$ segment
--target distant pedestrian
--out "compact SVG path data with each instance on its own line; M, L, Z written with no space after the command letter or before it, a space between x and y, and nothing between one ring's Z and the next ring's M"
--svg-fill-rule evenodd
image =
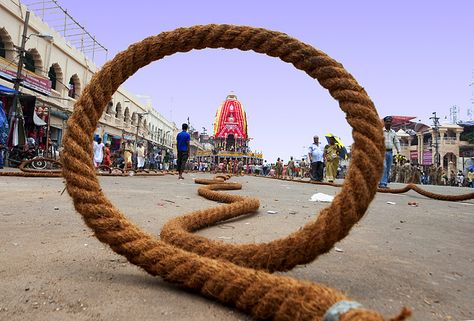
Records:
M329 144L325 146L324 152L324 156L326 163L326 178L328 182L333 183L337 176L337 170L339 163L340 146L336 144L335 138L332 135L329 139Z
M132 150L133 148L130 142L128 141L124 143L123 151L124 159L124 170L128 170L128 169L132 168Z
M95 140L93 143L93 157L94 165L96 168L99 167L102 163L104 155L104 145L101 138L98 138L96 142Z
M178 157L177 164L179 176L178 179L185 179L182 175L183 172L185 167L186 162L189 156L190 144L190 134L187 132L188 126L185 122L182 125L182 132L180 132L177 136L177 143Z
M379 184L379 188L387 188L388 181L390 176L391 165L393 161L393 148L396 148L397 154L400 153L400 143L398 138L395 132L391 127L392 123L392 117L387 115L384 119L384 127L383 131L385 144L385 153L384 168L383 175Z
M465 178L463 173L460 169L457 174L457 185L460 187L464 186L464 180Z
M308 151L308 155L311 168L310 176L312 181L313 180L321 182L323 180L323 176L324 162L323 164L324 156L324 150L321 145L319 141L319 136L315 135L313 138L313 144L309 146Z
M305 177L306 171L306 163L304 159L303 157L299 164L300 168L300 177L303 178Z
M145 147L144 147L142 142L139 142L137 148L137 169L143 169L145 164Z
M292 156L291 155L289 162L288 160L287 169L287 176L291 177L289 178L292 179L293 179L295 175L295 164Z
M3 169L4 165L4 159L3 155L5 147L6 147L9 130L8 120L5 112L3 108L3 102L0 101L0 169Z
M280 159L281 158L277 158L277 160L275 166L275 172L276 178L280 178L282 177L283 169L283 165Z
M467 175L467 179L469 184L469 187L474 188L474 169L473 169L469 170L469 171Z
M108 166L112 165L111 164L111 157L110 144L108 143L106 143L104 149L104 154L103 165Z
M239 159L237 166L237 174L238 176L242 175L243 167L243 163L242 159Z

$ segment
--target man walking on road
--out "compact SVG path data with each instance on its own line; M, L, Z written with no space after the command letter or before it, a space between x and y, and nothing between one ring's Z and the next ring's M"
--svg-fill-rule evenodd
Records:
M383 131L385 144L385 150L384 169L382 178L379 184L379 188L387 188L388 180L389 180L391 167L393 160L393 148L397 149L397 155L400 151L400 143L398 138L395 132L391 127L392 123L392 117L387 115L384 119L384 127Z
M139 170L144 168L145 162L145 147L144 147L142 142L140 142L138 143L137 152L137 169Z
M96 168L100 166L102 164L104 153L104 149L105 145L102 143L102 139L100 138L99 137L97 141L93 141L93 158L94 164Z
M316 134L313 138L314 143L308 147L308 155L311 168L311 180L313 180L321 182L323 179L323 165L324 165L323 161L324 151L323 147L319 144L319 138Z
M190 145L190 134L187 132L188 126L185 122L182 125L182 132L180 132L177 136L177 145L178 155L177 164L179 175L178 179L185 179L182 175L183 171L184 171L185 165L189 155Z

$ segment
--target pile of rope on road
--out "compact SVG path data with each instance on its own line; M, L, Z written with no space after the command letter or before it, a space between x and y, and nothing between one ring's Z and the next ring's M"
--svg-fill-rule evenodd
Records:
M62 154L63 175L66 180L66 187L73 200L75 208L100 241L109 245L114 251L151 274L251 314L254 318L291 321L315 320L366 321L385 321L382 315L351 301L341 292L323 285L271 274L266 271L286 270L296 265L308 261L332 247L336 241L346 236L352 226L362 218L374 196L383 166L384 150L382 127L373 103L365 91L340 64L322 52L283 33L252 27L225 25L204 25L178 29L147 38L132 45L103 66L93 77L74 106L74 111L68 122L68 130L64 138L64 150ZM95 170L91 162L93 133L105 107L118 87L141 67L175 53L206 48L219 48L249 50L275 57L292 64L317 80L337 100L353 130L352 160L345 183L329 207L322 210L316 224L312 222L303 228L303 232L292 233L288 237L263 245L242 245L236 257L225 253L217 259L213 245L201 240L190 240L195 244L186 250L144 232L126 218L106 197L100 186ZM238 186L223 184L223 178L219 178L199 193L229 204L196 212L200 219L185 219L181 226L192 229L222 217L230 217L255 211L259 200L233 195L216 195L216 189L230 189ZM404 308L399 315L391 320L402 321L411 314ZM306 242L307 248L297 247L300 242ZM253 247L259 252L252 256Z
M464 201L474 199L474 192L457 195L443 194L431 192L426 190L415 184L411 183L403 187L399 188L378 188L376 192L385 193L389 193L398 194L405 193L412 190L426 197L438 200L445 201ZM286 178L278 178L265 176L253 175L252 176L265 178L282 180L286 181L304 183L320 185L324 185L336 187L342 187L344 184L340 184L328 182L324 182L301 180L294 180Z

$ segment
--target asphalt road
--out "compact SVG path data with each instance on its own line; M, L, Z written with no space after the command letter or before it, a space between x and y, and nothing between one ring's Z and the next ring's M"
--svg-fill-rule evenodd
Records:
M61 195L64 185L62 178L36 178L0 177L0 320L251 320L246 315L148 275L113 252L95 238L72 207L72 202L67 193ZM431 200L411 191L405 194L378 194L361 222L354 227L348 237L337 244L337 248L308 265L298 267L285 274L297 278L325 284L343 291L366 307L377 310L387 316L394 316L404 306L412 307L414 315L411 320L474 320L474 200L456 203ZM338 192L338 188L250 177L232 178L244 184L243 190L230 193L257 196L261 201L261 209L254 215L206 229L198 233L210 238L235 243L265 242L288 234L316 217L319 210L328 204L308 201L312 194L320 192L332 195ZM159 234L161 226L169 219L190 211L219 205L197 196L197 185L193 183L192 177L210 177L210 175L187 174L185 181L178 181L176 176L152 177L100 177L103 189L113 203L135 223L151 234ZM430 186L430 190L441 193L459 194L473 191L466 188L438 187ZM419 202L419 207L408 206L411 201Z

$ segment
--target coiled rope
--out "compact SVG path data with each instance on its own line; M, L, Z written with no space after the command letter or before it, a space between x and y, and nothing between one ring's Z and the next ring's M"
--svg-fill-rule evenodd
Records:
M347 235L350 227L362 217L376 192L377 183L381 175L384 150L381 124L374 106L366 92L341 65L320 51L282 33L249 27L226 25L206 25L178 29L151 37L132 45L103 66L94 76L75 105L74 112L68 121L68 130L64 138L63 169L67 190L73 199L74 205L88 226L94 230L96 237L133 263L150 273L241 309L260 319L289 320L321 320L335 303L346 300L345 296L336 290L320 285L300 281L238 266L227 261L207 258L178 248L145 233L129 222L121 212L114 207L101 190L92 161L92 136L99 118L112 95L124 81L142 67L165 56L194 49L221 48L249 50L275 57L292 64L320 82L338 102L353 130L354 141L351 164L346 180L331 206L321 212L320 216L325 217L324 231L328 240L323 240L325 249L333 242ZM383 320L382 316L375 312L358 307L342 313L339 320ZM317 237L312 229L308 229L304 237L311 239ZM405 309L396 320L403 320L409 314Z

